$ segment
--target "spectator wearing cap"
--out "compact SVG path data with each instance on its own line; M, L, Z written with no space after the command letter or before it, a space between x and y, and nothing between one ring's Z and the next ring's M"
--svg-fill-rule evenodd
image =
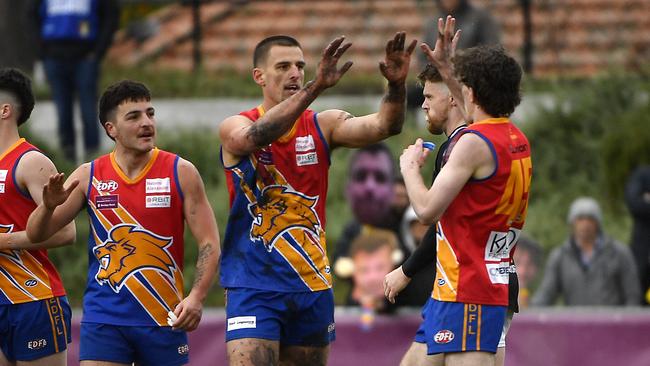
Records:
M635 264L629 248L606 235L603 230L603 220L601 208L595 199L588 197L580 197L571 204L567 218L572 233L563 244L552 251L547 261L544 277L530 304L538 306L546 306L555 304L558 298L562 298L564 304L570 306L604 306L639 305L640 291L639 280Z

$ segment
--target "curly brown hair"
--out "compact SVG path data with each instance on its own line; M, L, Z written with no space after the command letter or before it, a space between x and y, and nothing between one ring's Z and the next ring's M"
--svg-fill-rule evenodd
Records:
M486 113L494 117L509 117L521 101L520 86L522 71L520 66L515 59L508 55L501 46L479 46L466 49L458 53L453 60L456 75L461 82L472 89L477 103Z

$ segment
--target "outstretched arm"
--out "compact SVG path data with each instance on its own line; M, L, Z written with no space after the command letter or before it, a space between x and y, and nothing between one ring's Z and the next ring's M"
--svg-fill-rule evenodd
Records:
M50 176L48 182L42 188L42 201L32 213L28 221L26 231L28 238L33 242L41 242L46 240L65 226L71 223L79 211L84 207L86 196L85 190L88 185L88 180L90 176L90 164L86 163L75 170L64 184L64 174L60 173Z
M178 318L174 323L173 328L191 331L197 328L201 319L203 302L213 282L217 268L220 255L220 246L218 230L216 220L205 191L204 186L198 171L190 162L180 159L178 166L179 181L184 195L183 210L186 221L198 245L198 255L193 286L186 298L181 301L173 311Z
M385 59L378 64L381 72L388 82L387 91L383 98L378 112L370 115L355 117L348 113L340 110L330 110L319 113L318 120L331 147L343 146L348 147L359 147L380 141L390 136L400 133L405 119L406 99L406 89L405 82L408 74L411 56L417 44L415 39L405 48L406 36L404 32L398 32L395 37L387 42Z
M421 44L421 48L429 62L433 64L441 74L443 81L449 89L453 97L457 100L463 119L467 121L468 114L465 109L461 83L456 78L452 60L455 54L457 45L461 34L461 29L454 33L455 25L455 18L448 16L445 20L438 18L438 34L433 51L426 43Z
M315 99L320 94L328 88L334 86L345 73L352 66L352 62L346 62L339 70L337 66L338 60L351 45L351 43L343 44L344 37L339 37L330 43L324 50L317 71L315 79L309 82L297 93L270 109L255 123L242 116L232 116L223 121L220 125L220 136L225 152L237 156L246 156L258 149L271 143L286 133L293 125L296 120Z
M50 175L58 174L56 168L49 158L39 152L35 151L24 155L16 169L15 173L16 181L20 187L28 192L33 201L38 205L42 203L42 193L43 187L48 181ZM71 244L74 242L76 234L74 223L71 222L46 240L39 242L33 242L28 239L26 231L20 231L0 234L0 249L41 249L52 248Z

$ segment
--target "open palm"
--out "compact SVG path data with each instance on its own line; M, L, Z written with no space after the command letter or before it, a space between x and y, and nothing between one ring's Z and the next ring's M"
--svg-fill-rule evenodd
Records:
M408 47L405 50L405 41L406 37L405 32L398 32L393 39L389 40L386 45L386 49L385 60L381 61L379 65L382 75L387 79L389 83L404 83L408 74L409 70L411 56L417 44L417 40L412 40Z

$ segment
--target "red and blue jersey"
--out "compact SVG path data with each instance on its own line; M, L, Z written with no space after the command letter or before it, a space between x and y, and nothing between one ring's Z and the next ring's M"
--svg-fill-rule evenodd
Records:
M221 285L227 288L232 287L249 288L281 292L321 291L331 288L330 264L327 257L325 234L325 206L328 184L329 148L318 124L316 113L307 109L294 124L291 130L278 140L244 158L234 166L225 167L226 177L230 200L230 212L224 240L221 262ZM264 112L261 106L240 114L254 121L261 117Z
M84 297L84 322L120 325L151 326L167 326L167 313L175 308L184 296L182 271L184 244L183 239L184 227L183 196L178 179L177 167L179 156L155 148L152 152L151 159L136 178L131 179L124 174L115 160L114 153L103 156L92 162L87 197L87 202L91 228L88 244L89 266L86 291Z
M495 162L495 169L491 176L484 179L468 181L446 210L438 223L437 238L437 271L432 296L435 300L490 305L507 305L510 264L515 245L525 221L532 174L532 166L529 142L523 133L506 118L495 118L477 122L460 132L460 134L472 133L483 139L489 147Z
M58 273L48 258L46 250L0 250L0 305L24 303L66 295ZM21 158L29 151L39 151L24 139L20 139L6 151L0 154L0 233L19 232L25 230L29 216L37 206L28 193L19 187L16 181L15 172Z

